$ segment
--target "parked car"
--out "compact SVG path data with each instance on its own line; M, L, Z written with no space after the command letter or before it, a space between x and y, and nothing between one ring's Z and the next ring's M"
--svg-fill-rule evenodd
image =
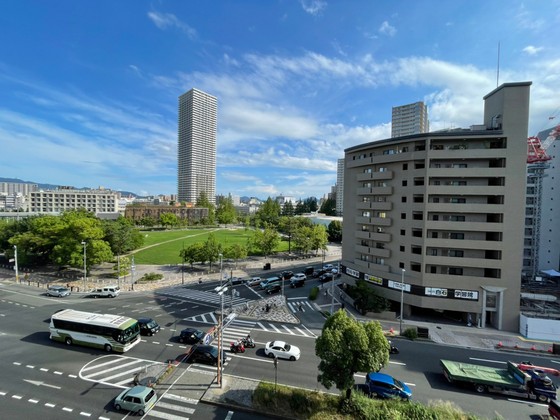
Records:
M159 325L154 319L150 318L139 318L138 323L140 327L140 334L143 335L151 336L155 334L160 331L160 327Z
M263 291L271 285L276 284L282 285L282 280L278 277L270 277L266 279L265 278L262 282L261 280L260 287Z
M315 271L313 267L311 266L307 266L309 267L305 267L304 271L302 272L306 275L312 275L314 272Z
M269 357L275 357L289 360L294 361L299 359L301 353L299 348L295 346L289 344L283 341L272 341L266 343L265 350L265 354Z
M245 283L245 279L238 277L231 277L228 281L233 287L233 285L237 285L244 284Z
M292 280L296 279L297 280L306 280L306 276L305 274L300 272L300 273L293 274L295 275L290 279Z
M326 264L321 268L324 270L329 271L336 268L333 264Z
M65 297L70 295L71 293L69 289L63 286L52 286L47 289L46 294L47 296L60 297Z
M325 273L319 277L319 281L322 283L329 282L333 280L334 280L335 275L332 273L326 272L328 273Z
M246 282L247 286L254 287L260 285L260 283L264 280L260 277L254 277L252 278Z
M292 278L294 274L292 271L283 271L280 276L283 279L288 280Z
M184 328L180 333L179 342L187 344L196 344L200 343L204 340L205 334L203 331L193 328Z
M99 297L108 297L112 298L117 297L120 293L120 288L117 286L106 286L104 287L95 289L90 292L89 296L96 298Z
M142 416L153 407L157 400L157 396L153 388L140 385L139 385L126 389L119 394L115 399L114 404L115 409L119 411L121 410L127 410L138 415Z
M306 278L306 276L305 275L299 276L296 274L290 281L290 287L295 288L304 286ZM303 273L298 273L301 274Z
M375 372L369 372L366 377L366 385L368 386L369 396L387 399L388 398L396 398L408 400L412 397L412 392L408 386L402 382L391 376L383 373Z
M315 270L312 275L315 278L317 278L321 276L326 273L327 273L327 270L319 269L321 270Z
M198 344L198 345L192 347L191 351L188 358L188 361L193 362L198 362L212 365L216 366L218 363L218 356L219 352L217 347L210 345L202 345ZM226 356L224 351L222 351L222 365L226 360Z
M277 293L281 291L282 287L280 284L271 284L271 285L265 288L265 293L269 294Z

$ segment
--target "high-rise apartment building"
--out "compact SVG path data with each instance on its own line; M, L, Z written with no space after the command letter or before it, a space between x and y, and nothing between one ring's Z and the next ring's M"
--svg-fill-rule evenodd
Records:
M209 201L214 202L216 189L216 152L217 130L217 98L197 89L193 88L179 97L178 114L178 201L196 203L201 192L205 192Z
M343 203L344 181L344 158L337 160L337 171L336 194L336 216L343 216Z
M484 97L484 123L467 129L434 132L377 141L345 149L343 245L342 250L342 271L344 280L363 279L381 295L393 301L397 311L402 298L405 315L429 309L462 316L464 321L511 331L518 331L520 319L520 292L524 231L527 141L530 82L503 84Z
M410 104L394 107L392 109L392 117L391 138L429 132L429 126L428 113L427 106L422 102L418 102Z

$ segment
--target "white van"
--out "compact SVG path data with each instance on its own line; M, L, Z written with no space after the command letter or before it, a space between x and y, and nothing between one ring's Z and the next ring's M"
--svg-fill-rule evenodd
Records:
M90 294L90 296L95 298L100 297L108 297L112 298L117 297L120 293L120 288L117 286L104 286L106 287L98 288L94 289Z

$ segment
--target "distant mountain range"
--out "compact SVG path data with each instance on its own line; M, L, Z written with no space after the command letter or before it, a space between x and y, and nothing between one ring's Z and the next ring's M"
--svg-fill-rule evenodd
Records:
M48 184L41 183L32 181L27 181L15 178L6 178L0 177L0 182L14 183L18 183L37 184L40 189L47 190L52 190L61 187L60 185ZM137 197L139 196L135 193L127 191L122 191L114 190L120 192L124 196L132 196ZM76 189L81 190L93 189L88 187L76 187Z

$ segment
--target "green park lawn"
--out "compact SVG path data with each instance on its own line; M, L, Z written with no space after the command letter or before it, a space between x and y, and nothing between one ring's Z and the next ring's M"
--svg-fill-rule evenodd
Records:
M144 243L143 247L133 253L136 264L152 265L181 264L181 259L179 253L183 246L186 247L197 242L204 242L208 239L208 235L212 233L218 243L221 243L224 248L236 243L246 245L252 231L244 228L234 229L226 229L218 228L216 229L204 229L157 231L143 231L144 239ZM275 252L287 251L288 247L288 241L281 241Z

